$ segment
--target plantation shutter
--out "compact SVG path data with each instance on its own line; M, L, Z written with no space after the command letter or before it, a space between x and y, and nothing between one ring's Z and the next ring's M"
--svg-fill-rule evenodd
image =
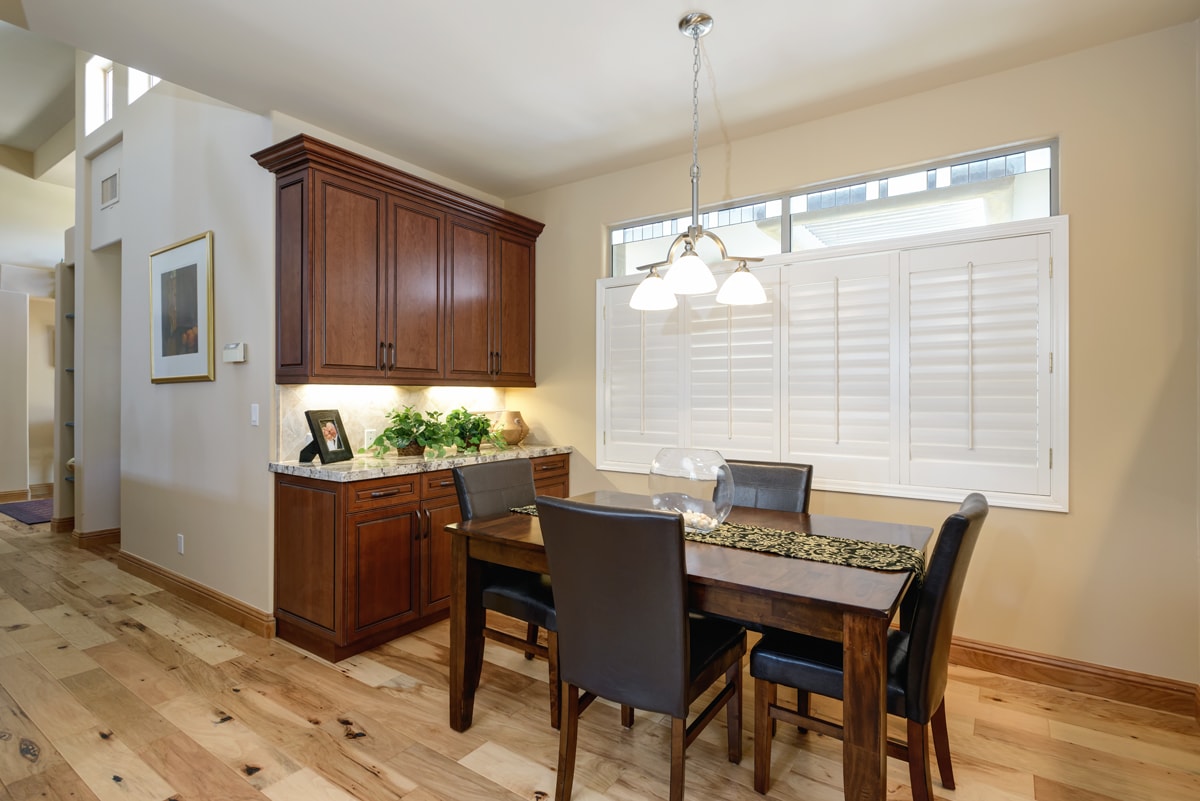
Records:
M897 253L887 252L805 263L784 271L783 291L786 299L786 356L785 379L787 412L784 421L784 461L814 464L816 476L831 483L852 482L895 483L894 456L898 441L894 435L895 331L897 308L895 297Z
M680 416L683 407L681 374L685 364L680 352L680 330L683 311L679 308L667 311L642 312L631 309L628 303L637 285L604 288L603 363L608 376L601 389L606 393L606 414L602 447L605 461L647 468L661 447L678 447L681 433Z
M780 452L778 430L779 392L779 306L777 298L778 267L754 271L767 293L768 303L751 306L731 306L716 303L716 294L687 296L686 330L684 358L687 378L687 440L690 447L718 450L726 458L778 460Z
M1038 316L1050 314L1050 235L1038 234L909 250L901 254L902 300L909 350L904 392L907 404L902 481L915 486L962 488L1040 495L1050 494L1049 447L1050 417L1050 321Z

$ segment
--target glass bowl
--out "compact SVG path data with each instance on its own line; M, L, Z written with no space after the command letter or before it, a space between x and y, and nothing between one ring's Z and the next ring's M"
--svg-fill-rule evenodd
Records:
M678 512L683 515L685 528L703 532L711 531L721 524L729 514L733 499L733 483L731 471L720 453L714 450L673 448L663 448L654 458L649 471L649 490L655 508Z

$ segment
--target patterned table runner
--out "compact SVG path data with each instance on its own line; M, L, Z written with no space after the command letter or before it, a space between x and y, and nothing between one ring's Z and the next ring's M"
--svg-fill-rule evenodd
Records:
M685 529L685 538L692 541L757 551L827 563L885 571L909 571L913 573L915 586L921 584L925 567L924 555L920 550L906 546L782 530L735 523L723 523L709 533ZM536 504L510 508L513 513L537 515Z

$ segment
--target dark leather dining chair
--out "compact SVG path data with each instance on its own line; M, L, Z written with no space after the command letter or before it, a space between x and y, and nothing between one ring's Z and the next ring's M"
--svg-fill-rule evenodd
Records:
M728 460L734 484L734 505L738 506L804 513L808 513L813 469L812 465L754 461Z
M559 665L563 689L556 801L567 801L571 795L578 730L580 689L622 704L622 725L633 725L632 709L644 709L671 717L670 801L683 798L685 749L725 706L729 761L736 763L741 759L742 658L746 650L745 629L735 623L688 613L683 520L679 514L663 511L615 508L541 496L537 501L547 558L555 582L559 629ZM686 721L691 704L724 675L723 687L689 726Z
M914 801L933 801L928 748L930 729L943 788L954 789L944 703L952 630L967 569L989 507L984 495L972 492L962 503L959 510L944 521L917 597L914 620L909 630L889 630L887 645L887 712L907 720L907 742L888 741L888 754L908 761ZM770 783L772 720L779 720L842 739L842 727L810 713L809 692L841 700L843 696L843 648L842 643L788 632L768 631L751 652L750 671L755 680L755 790L766 793ZM776 704L777 686L781 684L798 689L798 710L794 712Z
M484 636L522 650L528 660L538 655L548 662L551 725L558 729L560 717L555 603L549 577L541 573L485 562L482 579L482 604L484 608L527 623L526 639L522 640L502 630L484 625ZM507 514L511 508L533 504L536 494L531 461L527 459L513 459L452 467L462 520ZM543 646L538 642L540 627L547 630L547 645Z

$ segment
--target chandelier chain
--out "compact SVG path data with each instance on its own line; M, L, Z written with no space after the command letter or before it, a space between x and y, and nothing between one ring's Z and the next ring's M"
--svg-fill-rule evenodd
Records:
M693 72L692 95L692 120L693 124L692 139L692 163L691 170L692 192L692 225L696 227L699 223L698 198L698 185L700 174L698 159L699 114L698 109L699 77L701 62L700 41L701 31L698 26L692 26L691 34L693 41Z

